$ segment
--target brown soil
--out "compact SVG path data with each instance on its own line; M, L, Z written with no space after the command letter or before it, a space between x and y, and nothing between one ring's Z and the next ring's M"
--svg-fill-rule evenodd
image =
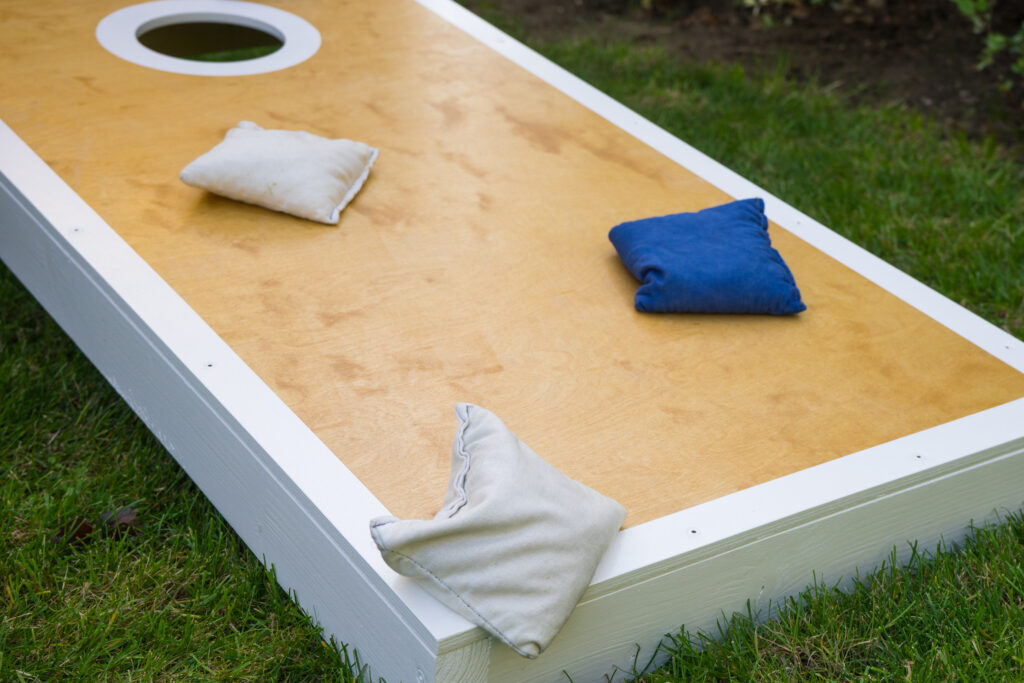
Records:
M580 34L663 47L685 59L705 62L738 63L751 70L773 69L784 58L794 79L814 80L848 95L856 102L879 103L899 102L919 109L952 130L962 130L972 137L991 135L1014 146L1024 141L1024 84L1018 81L1008 93L998 87L1009 75L1007 63L979 71L977 64L983 40L949 0L847 0L843 3L793 4L760 16L730 0L663 0L646 12L637 3L620 0L462 0L471 9L492 8L512 18L531 35L541 39ZM1010 34L1024 19L1024 3L1007 3L994 22L996 29Z

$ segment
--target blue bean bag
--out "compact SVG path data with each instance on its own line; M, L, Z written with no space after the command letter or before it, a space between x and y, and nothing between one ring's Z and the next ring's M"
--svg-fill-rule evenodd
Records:
M741 200L691 213L681 213L626 222L615 226L608 235L623 263L641 284L635 295L635 308L642 312L681 313L744 313L786 315L798 313L806 308L790 271L780 255L771 245L763 199L756 198Z

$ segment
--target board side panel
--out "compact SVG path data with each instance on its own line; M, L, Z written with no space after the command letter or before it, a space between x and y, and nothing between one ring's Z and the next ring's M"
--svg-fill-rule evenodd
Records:
M748 604L755 615L764 619L790 596L796 596L811 584L849 588L857 571L861 576L893 558L903 564L912 553L911 537L920 552L932 551L940 540L947 544L961 541L974 525L990 522L1024 504L1024 441L1018 441L990 454L987 460L831 513L810 521L799 516L793 526L759 538L753 529L750 542L710 557L703 557L672 571L581 603L550 648L537 661L526 661L503 648L491 648L490 680L504 683L565 680L563 669L574 680L628 680L636 662L641 668L653 658L659 663L667 657L655 651L667 634L678 634L681 625L692 633L703 631L715 635L717 623L735 612L746 613Z
M276 571L278 581L325 631L354 648L362 661L373 662L373 674L393 681L432 679L437 643L352 545L215 399L207 392L191 371L165 347L44 217L29 204L7 176L0 174L0 257L60 325L173 456L253 552Z

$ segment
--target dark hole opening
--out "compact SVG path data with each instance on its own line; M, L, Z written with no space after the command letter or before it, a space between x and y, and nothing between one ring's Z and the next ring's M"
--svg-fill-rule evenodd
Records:
M274 52L281 48L283 43L278 37L257 28L222 22L186 22L161 26L141 33L137 36L140 43L155 51L169 56L199 61L240 61L258 58Z

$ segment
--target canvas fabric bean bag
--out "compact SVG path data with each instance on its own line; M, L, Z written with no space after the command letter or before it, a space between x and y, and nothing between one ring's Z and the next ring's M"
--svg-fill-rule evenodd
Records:
M400 520L389 516L371 521L371 533L386 562L398 573L412 577L444 604L483 628L525 657L535 658L554 638L587 588L600 559L620 528L627 511L617 502L564 475L531 450L491 412L464 402L455 409L460 424L452 447L451 477L442 508L432 520Z
M754 197L694 212L680 213L625 222L614 227L608 235L624 265L641 284L635 293L634 305L637 311L657 313L739 313L791 315L806 309L792 274L779 252L772 247L762 199Z
M342 211L361 189L378 155L378 150L360 142L344 139L329 139L302 131L264 129L251 121L243 121L227 132L223 141L185 167L179 176L183 182L222 196L326 224L337 224Z

